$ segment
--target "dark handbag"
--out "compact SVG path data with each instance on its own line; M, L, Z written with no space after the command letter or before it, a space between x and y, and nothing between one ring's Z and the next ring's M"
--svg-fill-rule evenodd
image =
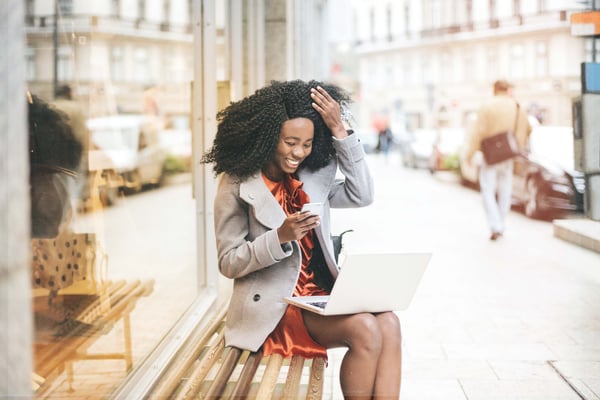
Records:
M519 105L517 102L517 114L515 120L515 125L513 131L505 131L484 139L481 142L481 150L486 164L493 165L513 158L521 154L514 132L516 132L518 120L519 109Z
M328 268L320 245L318 240L315 240L314 246L310 263L308 269L314 272L314 280L317 286L330 292L333 286L334 280ZM334 256L337 264L338 259L343 247L343 236L347 233L353 230L347 230L338 235L331 237L334 249Z

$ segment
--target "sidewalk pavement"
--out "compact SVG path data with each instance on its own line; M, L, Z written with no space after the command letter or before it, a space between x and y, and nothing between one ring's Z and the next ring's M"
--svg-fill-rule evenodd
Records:
M516 212L509 214L510 231L502 240L492 243L484 237L485 225L476 216L481 207L479 196L440 176L431 177L424 172L400 169L394 161L373 157L374 176L387 184L378 186L380 196L375 207L362 211L360 218L351 213L341 213L344 225L356 228L356 242L362 244L358 236L376 225L378 232L376 239L371 240L375 249L391 245L404 249L420 248L422 242L435 249L434 256L416 297L408 309L398 313L402 322L403 360L401 400L600 400L600 255L597 247L600 223L583 219L558 220L553 223L531 220ZM324 399L341 400L338 376L344 349L329 350L329 364L326 370Z
M583 218L578 218L576 219L563 219L553 221L554 235L556 237L596 252L600 253L600 221Z

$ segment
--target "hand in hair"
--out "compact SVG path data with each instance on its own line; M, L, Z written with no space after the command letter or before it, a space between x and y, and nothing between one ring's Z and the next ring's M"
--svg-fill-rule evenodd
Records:
M320 86L316 88L311 88L311 97L313 100L312 106L321 116L333 136L339 139L346 137L348 135L341 119L341 109L340 104L331 97L327 91Z

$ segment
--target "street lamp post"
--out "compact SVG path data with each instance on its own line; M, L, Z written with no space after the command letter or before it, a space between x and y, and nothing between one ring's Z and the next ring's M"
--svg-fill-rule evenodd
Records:
M54 5L54 15L53 38L53 90L52 95L55 99L58 87L58 53L59 49L58 32L59 3L59 0L55 0Z

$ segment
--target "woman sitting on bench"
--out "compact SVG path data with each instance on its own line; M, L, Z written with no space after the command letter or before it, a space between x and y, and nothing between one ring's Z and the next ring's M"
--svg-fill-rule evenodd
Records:
M346 398L399 398L401 374L401 336L399 320L393 312L330 316L322 316L285 304L282 298L292 295L328 295L337 272L331 241L329 207L345 208L366 206L373 201L373 185L362 146L357 137L345 129L342 119L349 96L338 87L314 81L297 81L274 82L242 100L231 104L218 115L219 124L213 147L204 155L203 162L212 164L220 180L215 202L215 222L219 267L223 275L234 280L234 287L226 321L225 338L227 345L255 351L261 348L264 355L276 353L286 357L300 355L306 358L327 357L326 348L348 347L341 366L340 386ZM307 202L323 202L323 218L299 211ZM335 180L338 167L345 179Z

